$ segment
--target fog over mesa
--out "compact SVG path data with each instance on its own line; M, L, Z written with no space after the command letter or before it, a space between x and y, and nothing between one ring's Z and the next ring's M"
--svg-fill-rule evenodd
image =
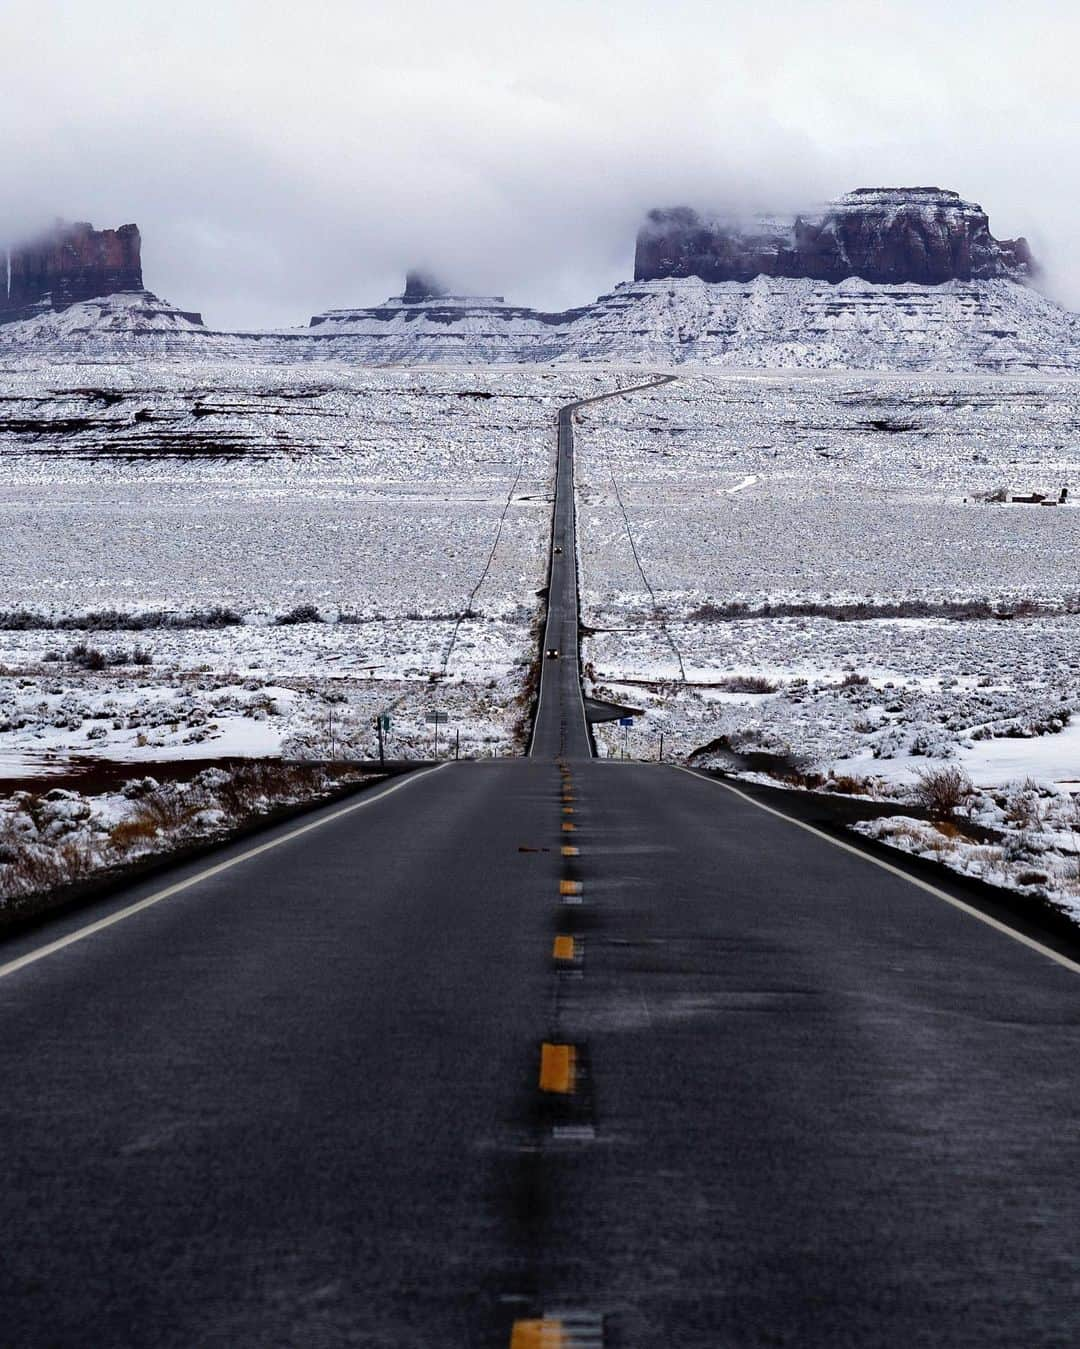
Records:
M136 220L143 231L146 284L178 305L201 309L212 326L294 325L325 307L374 303L401 290L404 268L420 263L462 288L552 309L583 303L631 274L635 228L646 208L677 203L729 210L798 210L864 184L939 184L983 204L998 238L1026 234L1044 268L1043 288L1080 308L1080 175L1075 154L1075 53L1080 47L1080 10L1066 0L876 3L872 0L740 3L549 0L544 4L343 2L190 1L182 7L118 1L7 0L0 63L0 108L7 133L0 233L10 240L59 215L109 226Z

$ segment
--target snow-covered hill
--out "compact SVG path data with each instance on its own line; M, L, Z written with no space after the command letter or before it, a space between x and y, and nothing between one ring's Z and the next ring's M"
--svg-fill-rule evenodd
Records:
M146 291L116 295L0 327L0 355L15 352L105 360L142 353L281 363L342 360L366 365L501 364L584 361L659 366L702 364L732 368L930 370L950 372L1080 369L1080 318L1028 286L1004 279L948 282L940 285L880 285L852 278L839 283L758 276L754 281L710 283L694 277L623 283L591 305L555 314L507 304L500 297L434 297L417 302L396 298L373 308L333 311L316 317L309 328L258 333L223 333L204 328L198 315L179 311Z
M198 313L181 310L146 290L118 293L77 303L58 313L47 307L33 317L0 326L0 354L15 352L76 354L80 352L100 356L128 351L154 353L160 350L189 349L192 339L200 343L199 350L212 351L202 343L209 335Z
M626 283L600 299L573 327L573 346L583 358L705 363L731 367L990 370L1023 368L1072 369L1080 365L1080 318L1030 288L1007 280L953 281L940 285L876 285L852 278L836 284L809 280L759 277L748 283L708 283L695 278Z
M596 360L667 365L697 362L731 367L989 370L1033 368L1072 369L1080 365L1080 319L1036 291L1005 279L925 285L876 285L852 278L836 284L799 278L759 277L749 282L708 283L695 277L623 283L588 307L549 315L488 299L406 303L398 299L372 309L335 312L313 320L313 341L350 359L374 363L481 363Z

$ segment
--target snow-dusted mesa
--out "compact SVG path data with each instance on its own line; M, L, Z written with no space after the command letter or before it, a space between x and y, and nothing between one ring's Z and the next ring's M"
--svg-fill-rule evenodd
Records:
M86 353L100 357L124 353L148 355L165 349L183 351L207 334L200 313L179 309L143 287L140 233L135 223L98 231L88 222L67 223L59 220L50 230L0 254L0 355Z
M581 306L553 313L514 303L499 295L469 295L416 270L409 273L402 293L379 304L338 307L313 316L306 328L232 334L201 328L198 315L164 305L143 289L136 227L97 232L86 225L67 227L13 255L9 295L0 295L0 348L107 359L144 351L188 360L200 345L200 358L270 364L348 361L365 365L490 365L593 362L674 367L696 364L743 368L995 371L1080 369L1080 319L1028 284L1038 273L1025 239L995 240L982 207L940 188L871 188L851 192L818 211L786 219L731 220L682 207L651 212L638 236L634 279Z
M988 217L980 205L961 199L958 193L936 187L862 188L848 193L818 211L786 218L769 217L745 220L717 215L704 216L686 207L651 212L638 235L635 265L636 281L695 276L708 282L749 281L759 276L839 282L853 278L873 283L936 285L951 281L1007 279L1024 282L1035 273L1035 263L1026 239L997 241L990 233Z
M117 294L142 292L141 236L136 224L126 224L117 229L95 230L89 222L69 223L59 219L51 228L0 253L0 271L5 279L0 294L0 325L32 318L44 313L59 313L79 302Z
M209 336L200 314L179 309L148 291L140 289L77 302L58 311L45 306L36 314L0 327L0 353L7 354L23 350L31 354L50 351L73 352L80 350L99 351L104 348L118 355L125 346L134 354L146 353L160 345L159 338L181 338L181 349L190 349L193 339L200 355L210 354L214 346L203 341Z
M1080 367L1080 320L1026 284L1037 272L1026 240L996 240L983 208L941 188L872 188L851 192L814 214L743 221L700 214L686 207L651 212L637 238L634 281L623 283L591 304L555 314L507 304L501 297L455 297L439 284L407 284L403 295L374 308L332 311L312 319L313 333L328 346L335 342L355 360L412 362L601 361L677 365L699 363L732 367L913 370L1073 369Z

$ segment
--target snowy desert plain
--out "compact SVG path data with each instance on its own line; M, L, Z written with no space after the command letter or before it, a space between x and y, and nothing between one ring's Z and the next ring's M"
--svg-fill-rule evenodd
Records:
M1080 379L1042 375L712 373L682 370L674 383L583 410L578 438L579 537L583 583L583 656L593 692L641 710L631 730L597 728L607 752L654 758L665 736L665 757L907 804L927 801L926 777L952 779L962 799L937 825L898 814L862 824L862 831L994 882L1046 893L1080 911L1080 516L1067 489L1080 472ZM1012 502L1038 493L1053 505Z
M18 849L68 857L66 879L159 845L154 828L123 832L148 793L164 794L193 830L227 823L213 790L223 759L369 760L376 754L375 717L390 716L385 753L396 760L433 757L436 711L445 715L438 752L482 757L523 751L534 690L560 405L672 372L672 383L585 408L578 417L577 478L584 661L588 691L637 709L632 729L597 727L600 753L665 758L895 804L895 811L857 826L888 842L1080 914L1080 519L1072 490L1080 474L1080 377L1059 371L904 372L591 364L370 367L344 359L258 359L258 344L123 342L0 346L0 483L4 584L0 607L0 892L18 893ZM944 818L926 809L925 775L955 769L962 790ZM129 786L91 787L100 764L130 766ZM1056 504L1018 504L1009 498L1037 491Z

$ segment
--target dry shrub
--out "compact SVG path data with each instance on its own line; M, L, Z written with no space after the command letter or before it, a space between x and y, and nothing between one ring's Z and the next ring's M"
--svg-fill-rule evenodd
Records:
M1039 787L1030 779L1026 779L1008 799L1005 810L1006 818L1010 824L1024 831L1040 828L1043 823L1043 813L1039 798Z
M1049 879L1047 873L1043 871L1033 870L1023 870L1015 873L1014 880L1017 885L1024 886L1038 886L1045 885Z
M742 693L761 694L773 693L777 691L778 685L764 676L744 674L734 674L723 678L718 683L718 687L725 691Z
M974 787L963 771L953 765L920 770L914 796L934 819L949 820L970 798L974 792Z
M9 896L33 894L54 890L82 879L92 871L95 863L93 852L88 846L70 841L54 847L20 841L16 844L8 845L5 850L5 889Z
M314 795L327 785L327 778L321 766L253 761L230 769L228 779L212 786L212 801L201 802L199 808L209 803L218 806L234 819L240 820L283 801Z
M983 878L989 877L990 873L1001 867L1003 860L1002 849L993 846L985 845L971 849L968 855L970 860L978 869ZM1020 882L1024 884L1033 882ZM1046 879L1044 874L1042 880Z
M812 791L826 789L828 779L821 773L811 769L805 769L796 765L791 765L783 769L778 769L774 774L778 781L797 787Z
M870 781L866 778L847 774L839 774L829 777L824 786L827 791L839 794L856 795L870 795L871 787Z
M170 833L182 831L202 806L203 802L194 800L189 796L184 796L159 789L148 793L140 799L131 819L138 827L152 834L156 832Z
M151 842L158 834L158 827L149 817L141 817L137 814L116 824L109 832L109 846L118 855L124 855L141 845Z
M905 821L889 825L888 837L893 839L902 838L911 840L914 845L922 847L925 843L925 832L913 823Z

